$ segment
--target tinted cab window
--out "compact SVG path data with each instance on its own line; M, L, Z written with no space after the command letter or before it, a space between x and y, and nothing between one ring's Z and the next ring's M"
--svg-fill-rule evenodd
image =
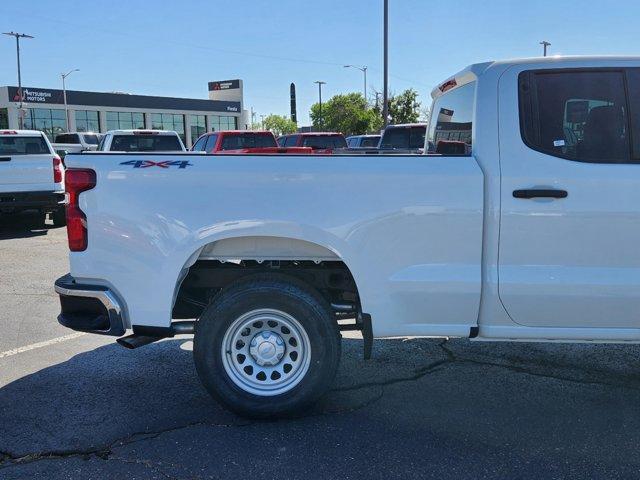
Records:
M78 135L76 134L60 134L62 135L57 135L55 138L55 143L80 144L80 139Z
M250 148L273 147L277 147L275 139L272 135L268 134L244 133L242 134L225 134L222 140L220 150L230 150Z
M374 148L378 146L380 139L379 135L374 137L366 137L362 138L360 145L360 147L365 148ZM424 133L422 133L423 145L424 143Z
M629 116L625 93L624 71L600 71L594 70L572 71L524 71L519 77L519 94L522 137L525 143L531 148L547 154L578 161L601 163L622 163L630 161Z
M49 154L51 153L47 144L43 138L39 136L30 137L20 136L0 136L0 155L16 155Z
M115 151L147 152L151 151L183 151L177 136L169 135L114 135L110 150Z
M310 147L314 149L327 149L346 148L346 142L343 136L336 135L320 135L316 136L304 136L303 141L301 146L306 147Z
M413 126L411 127L388 127L383 136L380 148L383 149L415 149L424 148L426 127L422 126Z

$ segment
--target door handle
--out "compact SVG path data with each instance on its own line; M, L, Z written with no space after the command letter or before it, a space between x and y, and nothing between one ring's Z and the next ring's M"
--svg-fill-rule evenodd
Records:
M523 189L519 190L513 190L513 197L521 199L546 198L554 198L556 199L565 198L568 196L568 192L564 190L554 189Z

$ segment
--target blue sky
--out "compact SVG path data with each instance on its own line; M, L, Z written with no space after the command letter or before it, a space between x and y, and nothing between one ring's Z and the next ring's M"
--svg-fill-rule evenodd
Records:
M296 82L298 96L298 116L306 124L310 105L317 100L316 80L326 81L323 98L342 92L362 90L362 75L358 70L342 68L343 63L369 66L368 85L382 91L382 0L266 1L233 0L129 1L24 0L2 3L0 30L30 33L36 39L22 41L23 85L60 88L60 73L77 67L81 70L68 78L68 89L207 98L207 81L240 78L244 80L246 108L253 107L258 114L288 114L289 83ZM390 89L397 92L412 86L419 92L423 104L428 105L432 86L468 64L488 60L541 55L540 40L551 41L550 54L640 54L637 25L640 14L640 1L618 0L613 8L605 8L601 2L566 0L448 0L390 0ZM16 85L15 46L12 37L0 37L0 85Z

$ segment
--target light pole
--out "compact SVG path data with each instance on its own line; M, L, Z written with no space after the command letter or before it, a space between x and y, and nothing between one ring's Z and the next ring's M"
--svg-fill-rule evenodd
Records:
M319 94L319 124L322 129L323 124L322 109L322 85L326 85L326 82L322 81L315 81L314 83L318 84Z
M363 72L364 76L364 94L365 102L367 99L367 66L363 66L361 67L354 65L344 65L344 68L355 68Z
M33 39L34 37L26 34L22 34L11 31L12 32L3 32L3 34L15 37L16 41L17 57L18 85L19 105L19 128L23 129L24 124L23 113L23 94L21 80L20 52L20 46L19 42L20 38L26 38Z
M74 72L76 72L80 70L78 69L74 69L66 73L61 74L63 90L63 99L65 110L65 116L67 132L69 132L70 128L68 110L65 81L68 76Z
M546 57L547 55L547 49L550 45L551 47L551 43L545 40L538 43L543 46L543 56Z
M388 123L388 0L384 0L384 51L383 57L384 65L384 73L383 96L383 126L386 127Z

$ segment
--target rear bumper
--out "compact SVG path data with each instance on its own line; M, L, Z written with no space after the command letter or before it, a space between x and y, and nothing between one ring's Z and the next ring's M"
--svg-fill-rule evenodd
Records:
M38 209L50 211L55 211L64 208L65 196L64 192L44 191L28 191L24 192L0 192L0 211L5 210L17 210Z
M61 310L58 320L60 324L73 330L105 335L120 336L125 333L122 302L118 298L116 294L108 288L103 286L78 284L72 276L68 274L56 280L54 287L60 298Z

